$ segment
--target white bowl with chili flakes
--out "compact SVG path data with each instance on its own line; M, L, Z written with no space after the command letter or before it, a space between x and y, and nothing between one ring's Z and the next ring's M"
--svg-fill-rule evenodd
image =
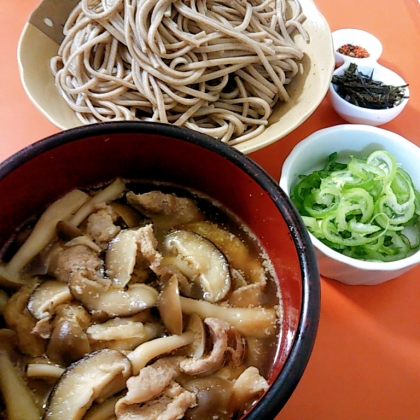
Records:
M340 66L346 61L351 60L355 62L365 63L371 61L376 62L382 54L383 48L381 43L378 38L368 32L359 29L345 28L333 32L332 34L336 68Z
M392 120L400 114L407 104L409 96L408 85L400 75L378 63L383 50L381 42L373 35L363 30L347 28L338 30L332 33L336 69L333 73L332 82L329 89L329 98L334 109L346 122L376 126L385 124ZM334 79L343 77L351 65L356 65L356 72L359 76L358 81L363 83L354 90L348 87L349 80L342 80L340 87ZM389 94L387 88L400 88L398 95ZM382 83L381 87L375 90L378 86L372 87L375 82ZM365 93L371 97L365 96L365 100L359 96ZM367 82L370 76L373 83Z

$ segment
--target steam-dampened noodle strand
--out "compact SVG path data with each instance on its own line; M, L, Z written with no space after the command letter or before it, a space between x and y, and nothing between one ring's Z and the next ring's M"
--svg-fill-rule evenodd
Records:
M64 27L64 38L57 55L51 61L51 69L60 92L81 121L86 124L105 121L128 120L142 120L169 123L194 129L233 145L254 138L265 129L274 106L279 101L288 101L288 94L285 87L298 72L298 63L304 54L294 43L290 35L296 29L307 38L301 23L305 19L298 0L120 0L81 0L70 15Z

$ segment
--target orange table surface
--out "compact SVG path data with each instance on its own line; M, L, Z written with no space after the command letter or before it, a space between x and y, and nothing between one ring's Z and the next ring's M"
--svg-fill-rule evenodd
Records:
M293 395L276 420L419 420L420 414L420 266L399 278L377 286L347 286L334 281L322 278L322 298L320 324L313 352L305 372ZM316 0L316 4L327 20L332 31L347 27L358 28L371 32L381 40L384 50L379 62L401 74L410 85L411 98L403 113L396 119L382 127L404 136L420 147L420 58L420 3L416 0ZM32 142L57 132L57 128L47 121L29 100L21 85L16 56L18 39L29 14L37 6L38 0L1 0L0 17L1 72L0 83L0 161ZM275 179L279 179L282 163L295 144L316 130L328 126L344 123L334 112L327 97L307 121L284 139L250 156L270 173Z

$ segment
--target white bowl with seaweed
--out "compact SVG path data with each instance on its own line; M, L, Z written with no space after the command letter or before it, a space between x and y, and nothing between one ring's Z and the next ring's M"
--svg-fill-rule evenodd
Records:
M408 102L410 93L407 82L397 73L377 62L382 52L382 45L378 39L368 32L354 29L342 29L332 33L335 55L335 63L338 68L333 72L332 81L329 88L329 98L334 109L345 121L356 124L365 124L375 126L383 125L397 117L403 110ZM366 51L367 57L351 54L352 49ZM347 46L351 55L338 52Z
M387 123L397 117L403 110L407 104L409 99L409 89L407 84L403 78L391 70L377 63L364 65L357 65L352 62L347 62L342 66L334 71L331 84L329 90L329 96L331 103L335 110L345 121L356 124L366 124L374 126L378 126Z

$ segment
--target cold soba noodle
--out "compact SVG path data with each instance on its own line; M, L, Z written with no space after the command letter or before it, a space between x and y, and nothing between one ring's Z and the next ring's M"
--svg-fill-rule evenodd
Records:
M50 205L39 218L22 229L4 250L0 270L2 327L0 331L0 388L8 418L85 420L132 419L181 419L198 420L235 418L265 393L279 338L282 311L280 295L270 263L253 234L233 215L206 197L173 185L142 183L126 183L118 179L109 185L93 191L74 190Z
M262 133L277 101L288 101L287 85L298 72L298 63L304 54L295 44L290 35L296 28L306 39L308 37L301 24L304 19L298 0L252 0L248 1L212 0L185 1L175 0L82 0L70 15L64 27L64 38L57 55L50 62L58 90L83 123L89 123L116 120L136 120L157 121L187 127L204 133L233 145L250 139Z

